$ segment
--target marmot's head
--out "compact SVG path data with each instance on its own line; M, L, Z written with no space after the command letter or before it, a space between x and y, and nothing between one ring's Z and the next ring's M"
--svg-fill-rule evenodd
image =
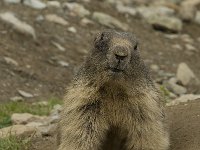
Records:
M84 68L86 71L88 77L92 76L96 77L101 76L102 80L105 79L115 79L119 79L119 81L122 81L127 79L130 80L130 78L137 78L137 76L139 76L144 73L144 68L145 68L140 58L138 44L137 40L135 36L129 33L125 32L120 32L112 31L108 30L110 31L105 31L98 34L97 35L94 41L94 45L92 50L90 54L85 63Z

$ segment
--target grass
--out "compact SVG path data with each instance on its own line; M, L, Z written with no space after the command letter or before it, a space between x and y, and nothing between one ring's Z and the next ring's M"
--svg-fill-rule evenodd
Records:
M30 142L30 138L24 139L23 140L18 138L14 136L9 136L9 137L2 139L0 139L0 150L28 150L29 148Z
M50 99L48 102L48 104L46 106L37 104L35 105L30 104L32 103L20 102L10 102L3 104L1 104L0 109L0 128L6 127L11 125L11 115L14 113L30 113L36 115L40 115L40 116L44 115L48 115L52 109L54 105L58 104L62 104L62 101L57 99Z

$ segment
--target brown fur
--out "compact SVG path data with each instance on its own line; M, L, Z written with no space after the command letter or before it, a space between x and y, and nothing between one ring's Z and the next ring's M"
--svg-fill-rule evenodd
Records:
M140 58L136 40L131 34L127 33L111 31L107 31L98 35L95 41L94 48L77 74L72 83L67 89L67 93L64 99L64 107L59 125L61 134L60 136L61 140L59 150L118 150L167 150L169 145L168 135L164 127L163 120L164 114L161 100L158 92L152 82L148 71ZM121 62L124 65L118 66L122 71L116 73L111 71L108 65L117 67L117 64L114 57L115 52L111 50L118 44L123 47L126 47L129 52L127 57Z

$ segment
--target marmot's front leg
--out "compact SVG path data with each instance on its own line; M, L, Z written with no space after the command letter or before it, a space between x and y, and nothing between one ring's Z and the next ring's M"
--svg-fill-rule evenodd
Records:
M62 118L65 119L61 121L61 128L62 126L61 133L61 143L59 147L59 150L99 150L102 142L106 136L107 126L105 122L101 117L102 117L96 109L90 104L87 106L83 106L82 108L78 108L75 110L69 111L65 113L64 111L63 115L66 116Z
M164 129L162 123L156 122L158 123L153 122L155 123L137 125L128 135L127 142L127 150L168 150L169 148L169 139L168 134Z

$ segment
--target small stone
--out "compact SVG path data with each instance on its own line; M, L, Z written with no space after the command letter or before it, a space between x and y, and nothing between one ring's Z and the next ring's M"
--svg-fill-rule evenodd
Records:
M64 61L60 60L59 59L58 64L61 65L63 67L68 67L69 65L70 64Z
M31 127L37 128L44 125L43 123L39 122L30 122L26 124L26 126Z
M181 81L182 84L186 86L187 85L192 81L190 80L194 80L198 82L198 80L193 72L186 63L180 63L178 67L176 76L179 81Z
M76 2L70 3L67 2L62 5L69 10L72 15L82 17L80 18L87 16L91 15L90 14L90 11L88 10L83 6L77 3L74 3Z
M30 98L34 97L34 95L21 90L18 90L18 93L22 96L26 98Z
M197 50L193 45L189 44L185 44L186 49L190 51L197 51Z
M183 49L181 45L177 44L175 44L171 46L176 49L181 50Z
M152 70L156 72L160 69L158 65L154 64L153 63L150 67Z
M128 26L125 24L120 22L120 21L113 17L107 14L100 12L94 12L92 18L96 21L103 25L107 26L111 28L117 27L118 28L126 31L127 29L128 31Z
M124 14L128 14L132 16L136 16L137 12L137 10L131 7L120 5L122 4L118 4L116 7L116 8L118 11L119 12Z
M178 95L182 95L186 93L187 91L187 89L177 84L177 79L175 78L170 78L167 84L167 88L174 93Z
M182 34L180 37L184 42L192 44L194 43L194 41L191 37L190 35L186 34Z
M62 52L66 51L66 49L58 43L53 41L52 40L52 44L61 51L64 51Z
M39 132L43 135L41 136L50 136L54 135L57 130L55 129L57 129L55 124L50 124L52 125L40 126L38 128Z
M22 1L24 5L28 6L35 9L40 9L38 10L46 8L46 4L39 0L24 0Z
M19 102L24 101L23 97L19 96L14 96L16 97L11 97L10 100L14 102Z
M200 11L197 11L195 18L195 22L199 24L200 24Z
M12 126L0 129L0 138L5 138L11 136L29 136L33 135L36 131L36 128L32 127L30 127L23 125L14 125Z
M183 95L176 99L168 103L167 102L167 106L171 106L180 104L181 103L185 103L186 102L195 100L200 98L200 95L188 94L184 95Z
M85 26L89 25L93 25L95 23L91 20L86 18L82 18L84 19L81 19L81 23L80 21L81 25Z
M180 36L177 34L165 34L164 36L169 39L173 40L178 38Z
M61 17L60 17L55 14L49 14L45 16L46 20L52 22L65 26L69 24L66 20Z
M39 15L36 17L36 21L40 22L45 20L44 16L43 15Z
M34 115L27 113L14 113L13 115L12 113L11 120L13 124L26 124L30 122L41 122L45 120L46 118L47 117Z
M34 28L28 24L19 20L20 19L16 18L14 14L10 12L6 12L4 13L0 13L0 20L1 20L8 24L12 25L15 30L22 33L30 35L35 39L36 39L36 36Z
M69 27L68 30L69 31L73 33L76 33L77 31L75 27Z
M41 102L36 102L31 105L33 105L46 106L48 106L48 102L46 101L39 101Z
M18 62L13 59L9 57L4 57L5 60L7 64L11 64L15 66L18 66Z
M61 6L60 2L58 1L48 1L47 3L47 7L51 7L60 8Z
M200 42L200 37L198 37L197 40L198 41Z

